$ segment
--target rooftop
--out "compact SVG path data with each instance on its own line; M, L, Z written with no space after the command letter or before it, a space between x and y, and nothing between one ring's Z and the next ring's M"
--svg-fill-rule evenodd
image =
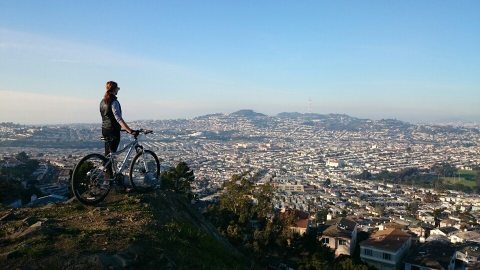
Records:
M394 252L401 248L411 237L411 235L399 229L389 228L390 229L380 230L371 235L370 238L360 243L361 247L370 247L378 249L390 251Z
M448 266L452 257L455 253L455 247L448 241L439 240L437 241L433 241L427 242L417 247L410 252L405 259L405 262L415 265L428 267L434 269L448 269Z
M323 232L323 236L324 235L332 237L338 237L351 238L353 230L354 230L357 223L347 218L342 217L331 221L328 223L329 227Z

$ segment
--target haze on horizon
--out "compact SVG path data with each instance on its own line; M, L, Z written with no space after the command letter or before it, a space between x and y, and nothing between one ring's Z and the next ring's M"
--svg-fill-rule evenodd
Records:
M126 120L188 118L211 113L230 113L240 109L250 109L270 115L285 112L344 113L355 117L376 119L393 118L413 122L480 121L480 28L479 1L306 1L180 1L38 1L0 1L0 121L34 124L99 122L98 104L103 94L105 81L116 80L121 88L119 96Z

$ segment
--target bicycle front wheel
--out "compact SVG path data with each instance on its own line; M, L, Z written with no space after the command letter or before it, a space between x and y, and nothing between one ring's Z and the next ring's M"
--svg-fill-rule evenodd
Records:
M160 186L160 166L159 159L153 151L147 150L143 150L138 153L133 159L130 168L129 177L132 188L137 191L147 191L155 188Z
M72 176L71 186L74 196L82 203L86 205L95 205L102 201L108 194L110 190L110 182L105 176L106 170L106 166L108 159L104 156L100 154L89 154L80 160L75 167Z

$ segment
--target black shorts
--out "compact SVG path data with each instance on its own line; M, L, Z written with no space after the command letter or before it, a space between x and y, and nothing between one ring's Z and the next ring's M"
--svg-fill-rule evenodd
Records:
M105 139L105 155L107 155L112 152L116 152L117 151L120 140L120 130L110 130L102 129L102 134Z

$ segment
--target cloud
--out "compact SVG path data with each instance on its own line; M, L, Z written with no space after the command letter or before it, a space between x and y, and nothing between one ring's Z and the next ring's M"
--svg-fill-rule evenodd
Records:
M98 117L98 102L94 100L73 98L72 97L58 96L26 92L4 91L0 91L0 122L7 122L32 123L36 124L59 123L89 122Z
M0 27L0 59L4 60L0 65L0 71L12 69L10 64L19 65L21 71L26 70L19 63L28 65L26 69L32 73L47 73L53 78L57 72L69 71L74 75L95 77L95 75L106 76L113 74L127 75L123 81L130 80L135 80L137 84L147 80L150 85L158 85L167 79L169 87L180 89L188 89L192 86L202 86L206 89L212 89L218 86L232 85L231 80L219 78L217 73L210 72L204 67L200 68L187 66L163 60L158 58L148 57L136 52L131 52L119 49L107 48L92 43L73 41L31 33L12 30ZM57 90L56 84L59 80L53 80L50 87ZM44 70L32 69L27 69L33 66L42 66ZM29 76L29 74L22 74L22 76ZM99 67L97 69L91 67Z
M93 45L63 40L55 38L51 38L35 34L15 31L4 29L0 29L0 36L2 36L2 41L0 41L0 53L1 51L23 57L33 57L52 62L58 62L106 66L113 65L132 66L149 64L149 60L113 51L109 49Z

